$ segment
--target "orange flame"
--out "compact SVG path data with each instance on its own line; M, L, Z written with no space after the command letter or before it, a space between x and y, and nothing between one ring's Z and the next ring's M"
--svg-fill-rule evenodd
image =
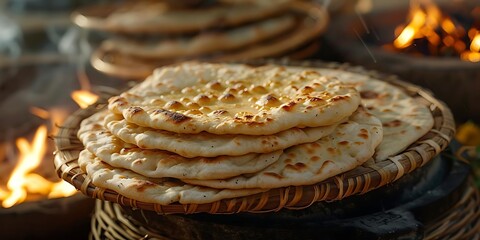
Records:
M429 0L412 0L410 5L409 14L409 22L404 26L400 26L395 30L396 36L393 42L393 46L397 49L404 50L412 46L417 39L425 39L428 43L428 49L431 55L440 55L439 51L452 51L459 55L462 60L476 62L480 61L480 41L479 30L472 27L468 32L467 37L465 29L457 24L448 16L442 13L438 6ZM470 41L470 48L468 51L465 39L468 37Z
M0 202L2 207L8 208L27 200L29 194L37 194L51 198L67 197L77 193L76 189L68 183L62 180L57 182L53 182L40 175L33 172L41 163L45 157L48 145L47 132L47 125L41 125L37 130L30 144L25 138L20 138L16 140L16 145L19 151L18 161L10 176L5 187L0 186ZM59 124L68 116L67 110L60 108L54 108L46 110L38 107L31 107L29 112L43 119L48 119L52 124L51 129L57 130L54 125ZM89 91L90 85L87 78L80 78L82 90L73 91L70 97L82 108L84 108L98 100L98 96Z
M473 29L468 32L475 32L474 36L473 34L472 40L470 46L470 50L468 51L463 52L460 57L461 57L462 60L473 62L480 62L480 31L476 30L477 29Z
M51 114L46 110L38 107L31 107L30 110L30 112L34 115L39 117L43 119L49 119Z
M72 99L82 108L86 108L90 105L96 102L98 98L98 96L94 94L89 91L85 90L76 90L78 91L73 91L71 94Z
M63 185L62 181L55 183L51 182L39 175L31 172L36 169L44 158L46 152L47 134L47 127L43 125L37 129L32 143L29 143L27 139L23 138L16 139L16 145L19 150L19 156L17 165L12 172L7 184L7 190L0 190L0 200L2 203L2 207L7 208L24 201L27 197L27 193L37 193L47 195L54 189L58 189L57 185L61 185L62 189L56 191L61 191L65 197L75 194L76 190L72 185ZM62 196L60 194L52 197Z
M56 134L57 130L58 130L55 126L60 124L68 115L68 113L66 109L58 108L52 108L48 110L42 109L44 108L35 107L31 107L30 110L31 113L36 116L46 120L49 120L51 124L50 129L53 129L52 134Z
M81 90L73 91L71 94L71 98L83 109L94 103L98 100L98 96L91 92L91 85L88 77L85 71L78 71L77 73L77 77L79 81Z

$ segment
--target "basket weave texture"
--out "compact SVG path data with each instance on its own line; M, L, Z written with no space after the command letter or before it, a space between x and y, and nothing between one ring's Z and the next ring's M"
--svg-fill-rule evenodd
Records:
M396 77L382 74L343 64L304 61L298 62L281 62L275 61L271 63L299 66L339 69L370 75L376 78L384 80L404 90L407 94L428 105L434 120L434 126L427 134L418 140L403 152L384 161L369 162L359 167L316 184L307 186L295 186L273 189L266 192L244 197L223 200L207 204L188 204L184 205L177 203L162 205L134 200L123 196L111 190L100 188L92 184L90 179L79 167L77 162L79 152L85 148L76 136L81 121L106 106L106 97L90 107L78 111L69 117L59 131L55 139L57 149L55 159L55 164L58 175L63 179L69 182L86 195L91 197L114 202L126 206L153 211L163 214L174 213L183 213L187 214L200 212L217 213L257 212L255 213L277 211L283 208L294 209L301 209L306 208L318 201L328 201L339 200L355 194L363 194L392 182L427 163L447 147L456 130L451 112L444 104L436 99L427 91L417 86L400 81ZM262 64L269 63L263 60Z
M480 239L480 194L473 184L469 184L471 185L463 192L463 196L450 210L446 212L433 224L425 226L425 240L442 239ZM90 240L111 239L158 239L162 240L168 238L155 233L136 221L129 218L123 211L122 207L117 204L105 201L97 200L95 211L91 221L91 227Z

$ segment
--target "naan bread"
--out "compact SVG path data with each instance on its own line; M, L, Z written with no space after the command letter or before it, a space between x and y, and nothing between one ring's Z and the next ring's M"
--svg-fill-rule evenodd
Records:
M125 121L120 115L112 114L108 114L105 118L105 126L111 133L125 142L136 145L143 149L160 149L175 153L188 158L201 156L204 157L214 157L223 155L236 156L244 155L250 153L266 153L284 149L291 146L309 142L313 142L331 133L335 129L338 124L334 124L329 126L309 128L293 128L271 135L236 135L230 134L218 135L205 132L201 132L197 134L183 134L143 127Z
M362 164L373 156L374 150L382 140L382 126L379 120L360 107L350 118L347 122L341 124L335 129L333 133L315 142L298 145L286 149L277 162L258 172L226 179L208 180L181 180L188 183L216 188L242 189L247 188L278 188L292 185L297 186L314 184L333 176L350 170Z
M102 121L105 117L106 111L101 111L82 121L78 134L79 139L82 141L86 149L93 153L103 161L114 167L128 169L145 176L155 178L164 177L185 178L206 179L225 178L235 176L246 173L256 172L270 165L278 160L282 150L272 152L263 154L250 153L240 156L221 156L208 158L202 157L186 158L171 152L159 150L148 150L139 148L134 145L125 143L113 135L102 126Z
M309 42L315 41L326 29L328 24L328 12L321 6L312 2L302 1L294 1L289 4L290 12L294 12L296 19L296 23L293 28L280 36L276 37L236 49L227 51L222 51L221 54L215 53L211 54L201 55L202 61L224 62L229 61L241 61L248 59L279 57L287 55ZM152 58L147 59L130 55L124 54L111 48L111 44L103 44L93 52L91 60L92 66L98 70L107 74L125 78L142 80L151 75L154 70L159 67L189 60L196 57L187 57L179 59Z
M213 64L200 63L185 63L180 65L161 68L155 71L153 75L137 86L120 95L109 99L109 108L113 113L122 114L127 121L141 126L181 133L198 133L204 131L216 134L271 135L295 127L315 127L332 125L351 115L357 108L360 102L359 93L352 87L346 86L339 81L323 77L314 71L292 72L283 67L269 66L256 68L243 65Z
M106 29L129 32L168 33L179 33L196 32L213 27L224 26L232 26L260 20L279 14L288 10L288 4L289 0L284 0L272 2L266 1L255 3L219 4L205 8L183 9L176 9L170 8L164 3L160 1L138 2L131 4L112 13L104 19L98 20L100 25L104 25Z
M373 78L367 74L362 74L340 70L324 69L317 69L320 73L326 76L331 77L335 76L340 79L345 83L355 85L361 96L363 105L375 116L383 123L383 140L376 150L374 159L378 161L384 160L390 156L393 156L403 151L410 145L427 133L433 126L434 120L428 107L425 105L409 96L399 88L380 80ZM301 69L298 71L303 71L306 69Z
M183 204L200 204L209 203L224 199L246 196L266 191L266 189L241 189L237 190L223 189L215 189L204 187L190 185L174 179L168 178L148 178L125 169L114 168L104 163L87 150L83 150L80 154L78 162L82 170L86 172L95 186L112 190L126 197L140 201L159 204L166 205L176 202Z
M289 15L285 15L249 25L232 29L226 30L222 32L211 32L201 33L191 38L177 38L165 40L142 42L137 42L119 39L108 40L104 42L102 48L128 55L143 58L182 58L196 56L204 54L209 54L220 51L236 49L242 47L273 37L291 28L295 25L295 20L293 16Z
M315 41L326 29L329 21L327 12L323 6L306 1L294 1L291 6L294 11L305 14L305 18L301 19L295 28L287 34L282 35L282 37L274 40L265 41L245 48L240 51L226 53L213 59L216 61L235 61L249 59L256 59L268 57L283 57L290 52L300 47L308 42Z

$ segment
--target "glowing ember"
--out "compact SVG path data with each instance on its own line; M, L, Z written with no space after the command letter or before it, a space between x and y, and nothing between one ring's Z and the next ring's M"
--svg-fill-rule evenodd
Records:
M396 39L393 42L393 46L396 50L409 53L436 56L459 56L463 61L480 62L480 32L479 28L480 24L472 24L471 28L467 32L463 26L449 16L445 15L431 0L412 0L410 6L408 18L409 20L408 24L396 27L395 32ZM472 11L472 17L480 10L479 6ZM390 44L385 48L390 49Z
M79 71L78 70L77 75L80 84L81 90L73 91L71 94L71 98L83 109L94 103L98 100L98 96L94 94L90 91L91 87L89 79L87 75L84 71Z
M98 97L98 96L88 91L84 90L76 90L78 91L73 91L71 95L73 100L82 108L86 108L90 105L94 104L97 101Z
M470 45L470 51L466 51L461 54L461 59L467 61L476 62L480 62L480 31L476 30L472 30L468 32L470 36L470 32L475 32L473 39Z

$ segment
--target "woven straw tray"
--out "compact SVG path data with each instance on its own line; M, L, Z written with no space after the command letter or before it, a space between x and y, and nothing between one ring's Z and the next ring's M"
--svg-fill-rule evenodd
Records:
M134 200L121 195L111 190L100 188L92 184L90 179L79 167L77 161L79 152L85 148L76 136L81 121L104 107L107 96L95 104L85 109L79 110L68 118L55 137L56 149L54 161L58 175L63 179L69 182L88 196L117 203L124 206L153 211L164 214L171 213L191 213L206 212L214 214L220 214L242 212L266 212L277 211L283 208L294 209L303 209L318 201L328 201L339 200L352 195L365 193L394 181L417 168L421 167L446 148L455 132L455 126L451 112L445 104L435 98L427 91L419 87L399 80L394 76L387 75L344 64L303 61L298 62L286 61L266 61L248 62L253 65L270 63L339 69L365 74L384 80L402 89L411 96L428 105L434 120L434 126L427 134L418 140L401 153L386 160L374 163L369 162L359 167L316 184L307 186L295 186L273 189L266 192L244 197L223 200L207 204L188 204L184 205L177 203L162 205Z

